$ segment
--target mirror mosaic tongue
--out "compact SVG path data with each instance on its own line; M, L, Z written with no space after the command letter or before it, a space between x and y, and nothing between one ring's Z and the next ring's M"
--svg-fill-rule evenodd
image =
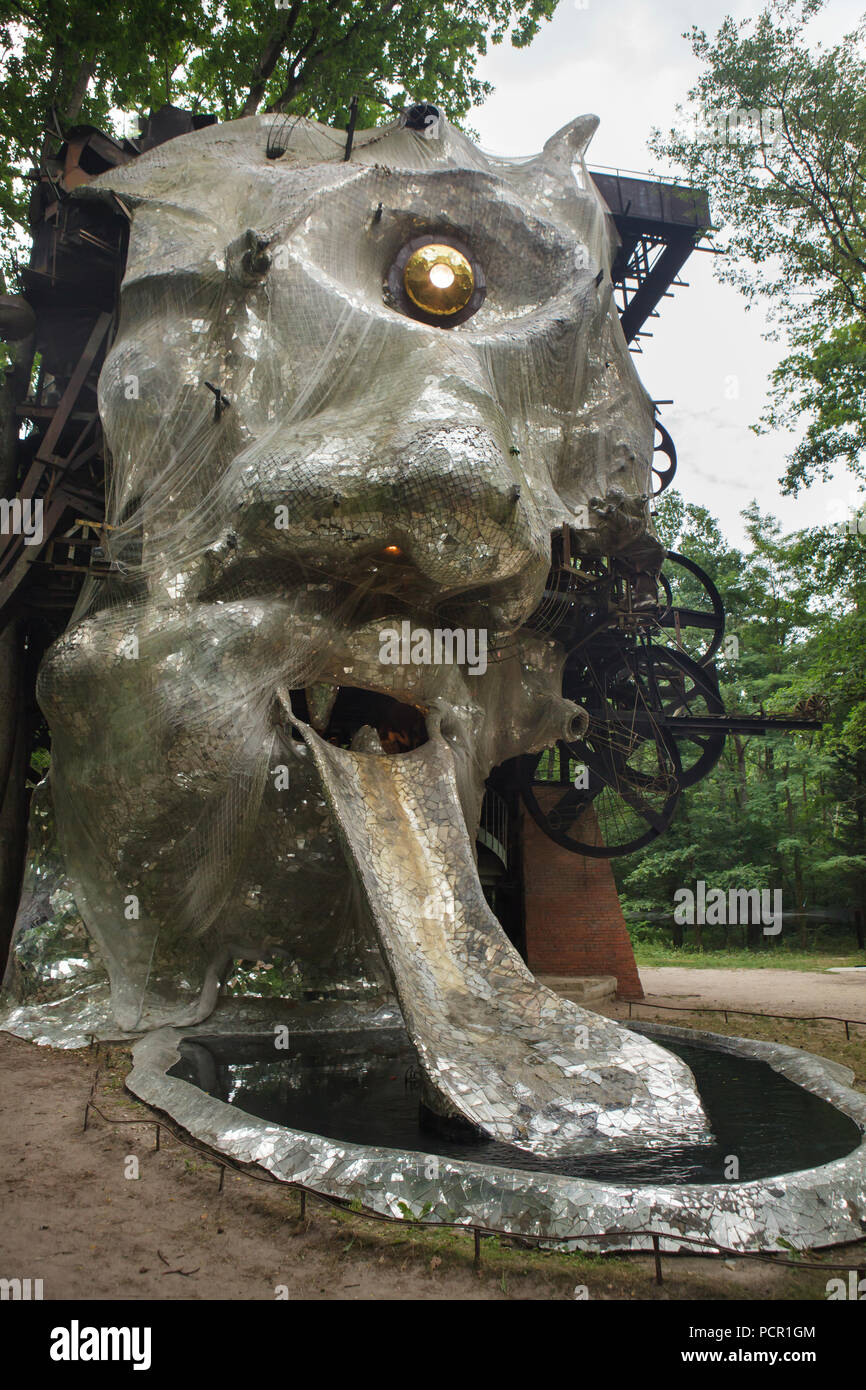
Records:
M461 808L453 756L446 740L437 733L421 747L397 758L336 748L296 721L312 749L331 807L362 882L405 1023L424 1070L425 1102L436 1115L461 1117L490 1138L546 1154L593 1152L642 1144L710 1141L711 1136L690 1070L683 1062L653 1043L552 993L534 978L508 940L484 898Z

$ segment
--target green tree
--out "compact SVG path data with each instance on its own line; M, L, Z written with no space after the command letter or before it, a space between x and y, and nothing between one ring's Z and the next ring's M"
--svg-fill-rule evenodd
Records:
M187 65L183 88L225 119L253 113L262 106L269 110L292 111L344 124L352 96L358 97L360 124L374 123L402 94L442 104L457 122L489 93L491 87L474 76L477 58L508 37L516 47L528 46L543 20L552 18L558 0L386 0L382 3L360 0L334 4L326 0L286 0L276 9L273 0L204 0L197 53Z
M695 26L687 36L706 68L688 95L695 122L652 136L653 151L683 169L690 180L708 189L726 257L720 259L719 274L751 298L762 298L789 337L791 350L773 374L771 406L763 422L765 428L805 426L804 436L790 459L782 485L789 493L830 472L839 458L859 477L864 478L866 357L866 21L830 48L808 42L807 27L827 0L770 0L755 18L737 22L728 16L713 39Z
M375 124L390 107L407 99L439 102L457 122L491 90L474 75L479 57L507 38L518 48L529 44L543 22L554 14L558 0L343 0L194 0L132 0L121 6L104 0L0 0L0 234L7 241L15 227L27 229L27 175L43 158L46 137L80 120L112 130L114 112L145 112L168 101L230 119L264 108L307 115L345 125L352 96L359 97L358 122Z
M729 735L720 763L702 782L684 793L670 830L638 854L613 862L628 918L638 923L646 913L671 913L674 891L702 878L714 887L781 888L784 908L866 906L866 679L859 655L866 642L866 550L860 538L828 526L784 536L777 522L752 505L744 514L749 542L748 554L729 546L707 510L668 492L657 504L656 525L665 543L699 563L719 589L728 617L726 631L738 640L729 652L716 658L722 698L728 712L788 712L817 694L827 699L822 728L759 736ZM674 600L683 606L705 607L690 576L675 587ZM773 949L778 943L753 931L749 944ZM719 944L716 932L706 928L700 940L696 929L696 944ZM801 945L811 940L804 919L798 931ZM787 923L781 945L798 937Z
M112 129L112 110L144 110L168 99L170 74L185 58L201 29L200 11L173 0L134 0L120 7L101 0L37 0L31 3L0 0L0 231L6 244L17 228L27 231L28 174L39 167L52 137L80 120Z

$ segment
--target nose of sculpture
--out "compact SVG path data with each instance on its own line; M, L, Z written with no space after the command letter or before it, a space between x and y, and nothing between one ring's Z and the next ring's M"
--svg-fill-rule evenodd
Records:
M230 477L232 527L239 540L237 559L293 562L351 583L359 581L383 555L399 556L429 600L472 592L496 605L498 593L508 594L512 610L516 594L522 617L535 605L547 570L549 547L547 530L504 412L492 395L461 373L444 382L437 372L417 381L412 391L392 391L387 398L336 407L259 439L235 460Z

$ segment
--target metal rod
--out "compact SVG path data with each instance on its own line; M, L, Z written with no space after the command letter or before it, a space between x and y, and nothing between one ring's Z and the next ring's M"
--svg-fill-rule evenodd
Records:
M474 1257L473 1268L476 1273L480 1273L481 1269L481 1233L477 1228L473 1228L474 1242Z
M662 1269L660 1255L660 1243L658 1235L652 1234L652 1242L654 1255L655 1271L655 1283L660 1286L663 1281Z

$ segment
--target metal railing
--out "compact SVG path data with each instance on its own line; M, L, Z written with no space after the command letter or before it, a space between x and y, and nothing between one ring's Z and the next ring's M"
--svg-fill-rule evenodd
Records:
M844 1025L846 1038L850 1040L850 1026L866 1028L866 1020L858 1020L848 1019L837 1016L823 1016L792 1014L773 1014L755 1010L746 1010L730 1008L722 1005L712 1006L664 1005L646 1001L632 1000L626 1001L628 1005L628 1017L632 1019L632 1008L642 1007L664 1011L723 1014L727 1023L729 1015L804 1022L821 1021L837 1022Z
M482 805L480 822L475 839L496 854L504 866L508 867L509 816L507 804L502 796L493 789L487 787Z

